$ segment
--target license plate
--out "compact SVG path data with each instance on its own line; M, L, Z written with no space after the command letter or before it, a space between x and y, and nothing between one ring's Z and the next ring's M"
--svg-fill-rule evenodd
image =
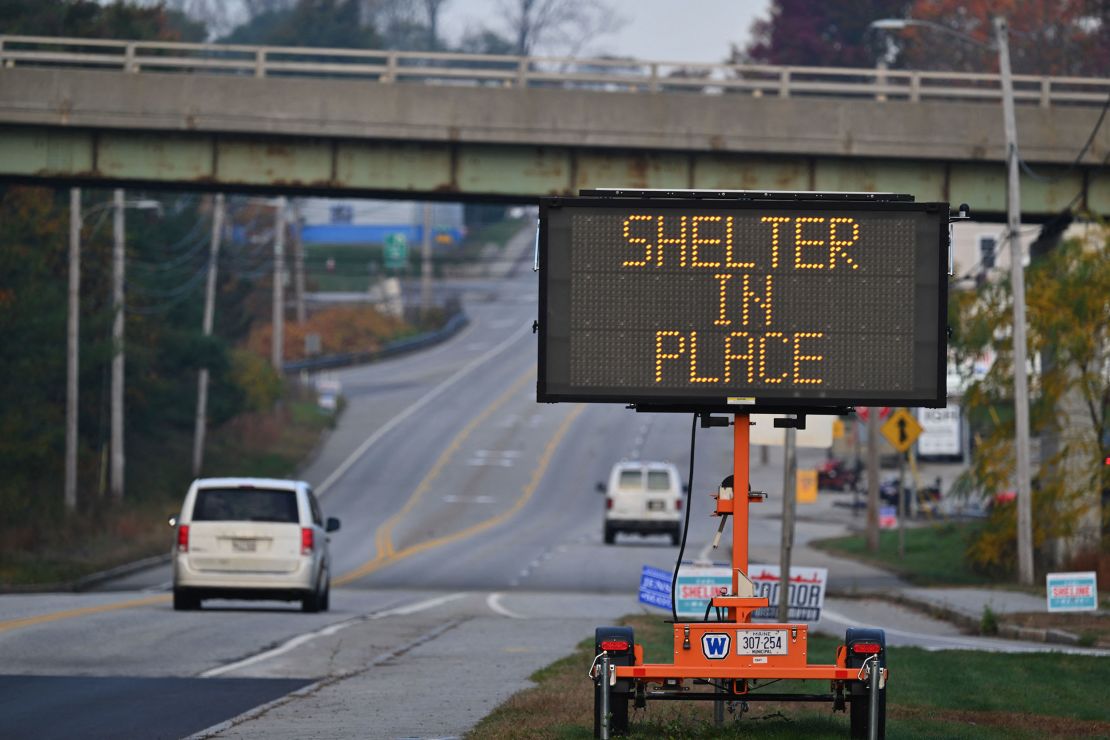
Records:
M252 539L233 539L232 544L233 550L237 552L254 552L256 549L256 541Z
M648 510L653 511L659 511L664 510L665 506L665 502L661 501L649 501L647 505Z
M786 634L784 630L742 630L737 632L737 655L787 655L787 643L785 638Z

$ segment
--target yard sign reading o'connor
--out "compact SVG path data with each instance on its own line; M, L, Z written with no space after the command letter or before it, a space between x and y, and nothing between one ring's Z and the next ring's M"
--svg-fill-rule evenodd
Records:
M805 193L593 191L583 197L542 199L539 236L540 296L538 401L626 402L644 408L746 412L759 409L827 410L854 404L941 407L945 402L945 335L949 204L913 202L912 196L864 193Z

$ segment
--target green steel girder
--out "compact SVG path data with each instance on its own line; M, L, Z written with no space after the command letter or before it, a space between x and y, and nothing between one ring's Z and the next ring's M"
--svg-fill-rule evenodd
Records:
M32 181L234 191L277 191L302 194L530 201L542 195L572 194L585 187L888 191L913 193L918 199L968 203L978 216L1003 213L1005 209L1005 170L998 162L954 162L925 159L752 154L721 151L661 151L588 147L452 142L424 142L294 136L207 133L196 131L130 131L34 125L0 126L0 180ZM1106 168L1042 167L1050 182L1022 177L1022 216L1029 221L1043 219L1071 205L1110 215L1110 174Z

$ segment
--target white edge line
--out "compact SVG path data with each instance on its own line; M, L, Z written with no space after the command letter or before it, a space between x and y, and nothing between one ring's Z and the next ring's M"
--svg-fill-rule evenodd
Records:
M489 594L486 601L488 608L494 612L502 616L513 619L527 619L524 616L510 610L501 604L502 593L498 592Z
M442 605L464 597L468 594L464 592L458 592L425 600L408 605L382 611L369 615L368 619L379 619L392 616L403 616L412 614Z
M368 449L397 426L440 395L452 385L472 370L504 351L522 336L531 328L527 323L502 342L468 363L454 373L399 414L393 417L369 437L338 466L315 490L316 494L321 497L366 453Z
M355 624L370 620L380 619L392 616L403 616L432 608L466 596L462 592L429 599L399 607L376 612L329 625L321 629L294 637L277 647L235 662L211 669L198 674L198 678L211 678L279 656L317 638L333 635Z

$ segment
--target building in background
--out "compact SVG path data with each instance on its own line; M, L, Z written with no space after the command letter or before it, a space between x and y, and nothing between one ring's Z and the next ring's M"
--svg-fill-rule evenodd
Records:
M400 234L411 244L418 245L423 241L424 215L424 203L412 201L305 198L299 203L303 242L310 244L382 244L389 235ZM431 225L434 245L446 247L458 244L465 235L464 208L460 203L433 202L431 206Z

